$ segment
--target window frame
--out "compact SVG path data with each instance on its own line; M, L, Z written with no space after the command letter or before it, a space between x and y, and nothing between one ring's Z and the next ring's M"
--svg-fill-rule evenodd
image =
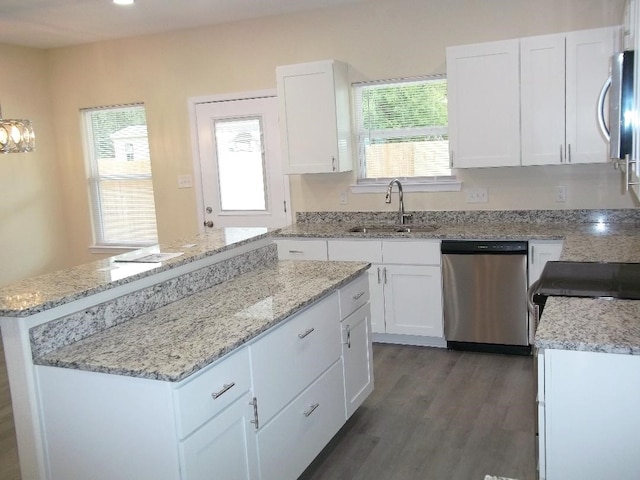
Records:
M92 145L94 137L94 131L91 119L91 113L99 111L120 110L136 107L141 107L146 111L144 103L125 104L83 108L80 110L81 132L83 145L88 194L89 207L92 229L93 244L89 246L90 253L119 253L158 244L157 219L155 208L155 194L154 198L154 208L156 239L152 241L131 241L109 242L104 237L104 219L101 195L101 181L132 181L149 180L153 183L153 173L119 174L100 175L96 153ZM127 164L129 159L127 155Z
M364 118L357 110L362 104L360 94L362 87L378 85L383 86L420 81L438 80L447 79L446 74L437 74L414 77L396 78L372 81L356 82L352 83L352 98L354 107L352 117L357 163L357 174L356 183L351 185L351 192L356 193L369 193L385 191L390 181L397 177L402 183L405 191L460 191L462 183L457 179L455 170L451 169L451 175L441 176L384 177L363 177L366 159L364 155L365 139L383 135L377 135L381 130L365 131L360 121ZM448 123L446 127L423 127L404 129L384 130L385 133L395 137L436 134L448 134ZM370 135L371 131L375 135Z

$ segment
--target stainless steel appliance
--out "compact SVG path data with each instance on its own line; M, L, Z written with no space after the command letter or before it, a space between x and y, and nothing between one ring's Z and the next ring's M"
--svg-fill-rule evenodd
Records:
M598 103L599 123L603 134L610 143L610 159L623 159L632 153L632 142L634 115L633 91L634 75L634 51L623 51L612 56L610 68L611 74L602 89ZM608 126L605 120L605 98L608 92L608 115L609 121Z
M523 241L442 241L443 296L445 337L449 348L524 354L530 354L527 307L527 257L528 243Z

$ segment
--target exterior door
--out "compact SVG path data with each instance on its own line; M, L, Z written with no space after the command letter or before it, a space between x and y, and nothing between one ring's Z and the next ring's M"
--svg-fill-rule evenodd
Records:
M284 176L281 163L277 100L275 96L268 97L224 100L199 103L195 104L200 181L202 208L201 220L205 230L217 227L282 227L291 223L288 178Z

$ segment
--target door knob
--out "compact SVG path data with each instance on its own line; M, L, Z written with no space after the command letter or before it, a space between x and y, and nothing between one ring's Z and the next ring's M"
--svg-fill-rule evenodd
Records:
M209 228L213 228L214 224L214 222L210 220L204 222L204 226Z

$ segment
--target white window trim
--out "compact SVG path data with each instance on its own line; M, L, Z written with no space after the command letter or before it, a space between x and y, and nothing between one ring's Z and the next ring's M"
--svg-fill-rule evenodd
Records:
M454 173L451 176L439 178L402 177L398 178L401 182L403 186L403 191L410 192L452 192L461 191L462 183ZM364 194L385 192L389 183L393 178L360 178L361 160L359 152L356 156L358 163L358 167L356 183L350 185L351 192L355 194ZM410 82L418 80L446 78L446 74L422 75L421 76L358 82L353 83L351 87L371 85L378 85L392 83ZM441 127L413 128L415 134L436 134L441 133ZM371 139L381 134L374 130L370 132ZM355 124L355 115L353 118L354 123L353 128L358 136L358 125ZM358 146L359 142L355 140L354 145ZM402 133L406 133L408 129L403 129Z
M448 179L435 179L422 182L415 178L399 178L402 184L404 192L456 192L461 191L462 182L454 178ZM387 190L389 182L394 179L380 179L376 180L363 180L358 183L349 185L351 192L355 194L383 193Z
M91 158L93 154L88 142L88 136L92 135L91 126L90 124L82 113L85 110L95 110L134 106L140 105L146 108L143 102L136 103L119 104L95 107L84 108L80 110L80 117L84 160L85 164L85 170L87 177L87 183L89 198L89 206L92 211L91 216L91 224L93 243L87 246L88 251L92 254L108 254L113 255L125 253L158 244L155 242L128 243L124 244L118 243L97 242L94 222L98 221L94 217L93 212L95 199L91 184L95 182L99 183L98 178L97 166ZM152 175L141 175L140 178L148 178L152 179ZM117 179L118 175L114 175L107 178L113 179ZM132 177L127 175L126 180Z

